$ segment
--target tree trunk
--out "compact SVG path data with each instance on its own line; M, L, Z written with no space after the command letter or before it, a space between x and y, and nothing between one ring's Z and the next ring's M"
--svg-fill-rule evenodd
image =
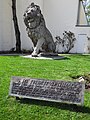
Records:
M12 0L12 8L13 20L15 32L16 40L16 52L19 53L21 52L21 46L20 33L18 23L16 12L16 0Z

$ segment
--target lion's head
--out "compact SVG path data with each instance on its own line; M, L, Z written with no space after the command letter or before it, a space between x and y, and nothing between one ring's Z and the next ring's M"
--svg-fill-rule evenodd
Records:
M30 24L35 21L36 21L36 18L38 22L41 16L41 11L39 6L34 4L35 3L31 3L31 4L26 10L24 14L24 21L26 25L26 26L30 28Z

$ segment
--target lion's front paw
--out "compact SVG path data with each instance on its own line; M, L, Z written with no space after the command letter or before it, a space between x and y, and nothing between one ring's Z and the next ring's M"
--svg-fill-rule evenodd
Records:
M35 52L34 52L30 55L33 57L38 57L38 54Z

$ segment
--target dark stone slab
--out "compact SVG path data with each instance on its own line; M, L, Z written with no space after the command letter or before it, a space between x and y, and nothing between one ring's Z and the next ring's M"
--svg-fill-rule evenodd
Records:
M50 60L57 60L68 59L66 57L57 55L58 56L52 55L49 56L48 54L47 56L43 55L44 56L41 55L37 57L32 57L31 55L27 55L25 56L21 56L25 58L35 59L39 59L43 60L41 59Z
M55 102L62 102L76 104L83 104L84 100L84 92L85 84L83 83L77 82L73 82L67 81L69 82L64 81L48 80L36 79L20 77L12 77L12 79L10 85L10 89L9 94L10 96L14 96L18 97L34 99L50 101Z

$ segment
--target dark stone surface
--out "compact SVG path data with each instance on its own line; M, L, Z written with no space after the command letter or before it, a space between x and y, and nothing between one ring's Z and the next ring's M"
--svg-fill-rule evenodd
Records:
M52 54L39 54L38 57L32 57L32 55L27 55L21 56L25 58L36 59L44 59L48 60L46 59L51 60L60 60L65 59L63 60L68 59L70 59L64 56L61 56L56 54L52 55L54 54L50 55Z
M58 102L63 102L77 104L83 104L84 87L85 85L83 83L77 82L73 82L67 81L69 82L63 81L48 80L34 79L30 78L16 77L12 77L10 88L10 93L8 93L12 96L20 97L24 98L28 98L35 99L51 101Z

